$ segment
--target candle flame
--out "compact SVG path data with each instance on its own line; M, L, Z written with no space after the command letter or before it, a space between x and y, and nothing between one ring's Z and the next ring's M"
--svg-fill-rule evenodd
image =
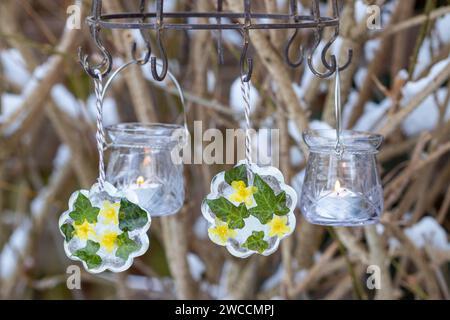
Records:
M141 185L144 184L145 180L143 176L139 176L136 180L136 184L139 186L143 186Z
M340 190L341 192L341 185L339 181L340 180L336 180L334 188L334 191L338 193Z
M151 161L151 157L149 156L145 156L143 161L143 165L147 166L150 165Z

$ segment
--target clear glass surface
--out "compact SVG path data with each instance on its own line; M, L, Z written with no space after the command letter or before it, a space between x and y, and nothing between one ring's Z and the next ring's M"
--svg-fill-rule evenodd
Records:
M106 180L120 190L132 190L137 194L140 205L150 212L151 216L160 216L174 214L182 207L184 200L184 187L183 164L172 161L171 152L182 145L184 140L175 131L185 129L181 126L176 125L128 123L115 125L105 128L110 140L109 147L111 151L106 174Z
M308 131L303 134L304 140L308 146L310 151L301 198L301 206L302 212L308 221L315 224L338 226L356 226L377 223L383 209L383 192L377 167L376 154L383 140L382 136L363 132L347 131L342 132L341 141L343 148L343 154L339 155L336 151L336 130L318 130L316 131Z

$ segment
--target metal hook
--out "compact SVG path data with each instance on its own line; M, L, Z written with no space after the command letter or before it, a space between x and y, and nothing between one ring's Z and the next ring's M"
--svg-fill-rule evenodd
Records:
M290 67L295 68L299 67L303 62L303 58L304 52L303 48L300 45L300 53L298 57L294 62L290 59L289 54L291 47L294 42L296 37L297 37L299 30L300 29L296 28L295 31L289 39L284 49L285 60ZM297 24L299 20L298 15L298 5L297 0L290 0L290 3L289 3L291 19Z
M241 76L244 82L249 82L251 78L253 70L253 59L251 58L247 58L248 51L249 45L249 32L248 28L245 28L243 32L244 32L244 43L240 59L240 68ZM247 63L247 70L245 70L245 66Z
M151 54L151 45L149 36L145 33L144 29L139 29L141 35L144 40L146 47L147 52L143 58L137 58L137 43L134 41L132 45L131 54L132 58L136 64L141 65L145 65L150 60ZM141 0L139 8L140 8L140 12L142 15L142 20L141 18L142 23L145 23L145 19L146 20L144 16L146 4L146 0Z
M95 70L101 70L102 77L106 77L107 74L111 71L112 67L112 57L108 50L104 46L98 34L100 30L100 28L96 26L92 25L91 28L91 33L97 47L100 51L103 56L102 60L99 64L92 66L89 62L89 56L83 53L80 46L78 50L78 55L79 61L84 70L93 78L98 78L97 73L96 75Z
M350 64L352 60L353 56L353 50L350 48L348 51L348 57L347 61L344 65L340 67L337 60L335 55L331 55L332 61L330 65L327 60L327 53L330 49L333 44L339 36L339 23L334 30L334 34L324 47L322 51L321 58L323 65L329 70L333 73L337 71L342 71L346 69ZM333 10L333 14L334 18L339 19L339 8L337 0L332 1Z
M137 54L136 53L137 49L137 45L134 41L132 45L131 55L136 64L141 65L145 65L150 60L151 54L151 42L150 37L146 34L144 29L140 28L139 30L141 35L144 40L146 47L147 52L146 53L144 57L145 58L137 58ZM145 16L146 0L141 0L140 2L139 9L142 16L141 21L144 24L146 20Z
M111 71L112 65L112 57L108 50L104 46L99 35L101 29L98 23L99 19L100 20L102 8L102 0L95 0L92 2L91 13L93 21L89 23L90 32L93 39L97 47L100 51L103 56L102 60L98 65L91 66L89 62L89 56L83 53L80 46L78 50L78 55L79 61L84 70L93 78L99 78L95 71L96 70L101 70L102 77L104 77Z
M295 28L295 31L288 41L285 47L285 51L284 53L286 62L290 67L295 68L299 67L303 62L303 58L304 52L303 48L300 45L300 52L298 57L296 61L292 61L289 56L289 52L292 45L297 35L299 30Z
M165 79L168 69L168 61L164 47L161 40L161 29L158 29L157 34L157 44L162 57L161 56L162 64L162 70L161 74L158 74L156 57L152 57L151 60L151 68L152 74L154 79L158 81L162 81Z
M322 36L321 37L322 30L319 28L315 30L315 43L309 54L307 59L309 67L312 73L316 75L317 77L322 78L327 78L331 76L335 71L336 70L337 62L336 58L333 54L331 64L330 68L326 68L330 71L323 73L322 73L316 70L313 63L313 56L320 44ZM323 53L325 51L322 51L322 55Z
M134 41L132 45L131 54L133 60L139 65L143 65L147 64L150 59L151 55L151 50L150 43L146 42L146 46L147 48L145 56L142 58L137 58L137 43Z
M334 73L336 70L338 66L337 60L335 55L331 55L332 59L332 63L330 64L328 63L327 58L327 53L337 38L339 34L339 26L335 27L335 32L333 36L324 47L322 53L321 58L322 62L326 68ZM347 61L344 65L339 67L339 71L343 71L344 70L349 66L352 61L353 55L353 49L350 48L348 51L348 57Z

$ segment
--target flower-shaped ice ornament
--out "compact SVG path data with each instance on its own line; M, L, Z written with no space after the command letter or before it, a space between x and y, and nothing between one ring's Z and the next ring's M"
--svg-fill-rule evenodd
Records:
M149 213L138 205L137 197L132 191L118 192L110 183L106 183L103 192L96 183L90 190L80 190L73 193L69 200L69 209L62 214L59 221L59 228L65 239L64 248L67 255L70 259L80 261L88 272L97 273L109 270L116 272L124 271L130 267L134 258L143 255L149 247L149 240L147 234L151 221Z
M255 253L267 256L276 251L281 240L292 233L295 228L296 221L294 212L297 202L297 196L295 190L284 183L284 178L281 172L273 167L260 167L254 163L249 166L250 174L247 174L247 165L242 161L229 171L222 172L215 176L211 184L211 192L202 203L202 214L210 224L208 231L209 238L218 245L225 246L231 254L237 257L245 258Z

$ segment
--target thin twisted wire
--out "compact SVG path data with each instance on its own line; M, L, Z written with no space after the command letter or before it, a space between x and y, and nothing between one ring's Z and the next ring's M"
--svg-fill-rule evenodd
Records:
M100 190L104 190L105 178L104 149L106 143L105 134L103 126L103 80L101 72L97 68L94 72L97 77L94 78L96 101L96 125L97 123L96 139L97 147L99 155L99 173L98 182Z
M251 130L250 113L251 109L250 102L250 81L244 81L244 77L241 77L241 90L244 103L245 128L245 133L246 137L245 142L246 158L246 162L249 166L252 162L251 147L251 135L250 128Z
M339 158L343 155L344 151L344 146L341 140L342 136L342 116L341 97L340 78L340 74L338 66L336 69L335 80L335 106L336 128L336 142L335 151Z

